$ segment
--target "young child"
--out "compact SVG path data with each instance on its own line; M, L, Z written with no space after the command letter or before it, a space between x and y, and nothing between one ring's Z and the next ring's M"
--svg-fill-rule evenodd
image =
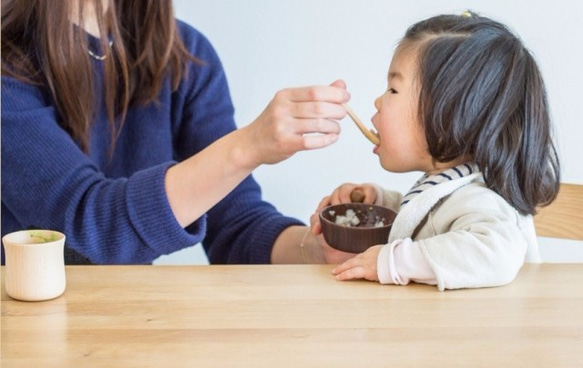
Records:
M321 202L320 209L326 205L347 202L353 189L360 188L365 194L365 202L386 206L398 211L387 244L375 246L336 267L332 272L340 280L363 278L385 284L403 285L413 282L437 285L439 290L497 286L512 282L524 262L541 262L532 217L538 206L550 203L556 196L559 186L560 169L556 150L551 138L551 128L545 89L540 72L532 56L517 37L502 24L466 11L461 15L443 15L424 20L410 27L396 49L388 74L388 89L375 102L377 113L371 118L382 142L374 149L383 168L392 172L421 171L425 173L405 196L370 184L343 184ZM321 227L316 223L313 232L318 233Z

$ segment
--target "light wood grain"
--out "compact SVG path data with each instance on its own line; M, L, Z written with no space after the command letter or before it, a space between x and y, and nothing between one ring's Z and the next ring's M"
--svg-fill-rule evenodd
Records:
M583 240L583 185L562 183L556 200L549 205L540 209L538 214L534 216L534 220L538 236L547 237L568 239Z
M583 366L583 324L583 264L525 265L514 283L504 287L440 292L434 287L421 285L385 286L370 282L337 282L330 274L330 266L67 266L67 289L64 295L51 301L31 303L14 301L7 296L2 283L2 367L342 367L467 366L568 367Z

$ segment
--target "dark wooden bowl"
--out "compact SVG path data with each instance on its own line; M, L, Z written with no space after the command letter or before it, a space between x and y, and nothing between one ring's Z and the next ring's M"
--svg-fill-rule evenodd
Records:
M323 209L319 215L324 238L329 245L334 248L345 252L356 253L361 253L371 246L381 244L386 244L394 220L397 214L392 210L388 208L369 204L357 203L346 203L342 204L329 206ZM347 210L353 210L360 222L357 226L340 225L336 223L337 216L346 216ZM375 226L382 219L383 226Z

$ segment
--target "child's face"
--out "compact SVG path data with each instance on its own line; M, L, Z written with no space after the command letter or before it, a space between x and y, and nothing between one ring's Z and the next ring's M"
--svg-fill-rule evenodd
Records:
M388 77L388 87L386 92L375 100L375 106L378 112L373 116L372 121L381 138L381 143L374 151L379 157L381 166L388 171L397 172L422 171L428 172L434 169L431 157L428 151L424 133L418 121L417 112L419 97L419 85L417 77L417 69L416 48L410 47L408 48L398 48L391 62Z

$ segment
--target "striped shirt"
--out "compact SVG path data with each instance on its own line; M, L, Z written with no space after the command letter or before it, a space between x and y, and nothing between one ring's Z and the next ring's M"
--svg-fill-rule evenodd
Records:
M404 197L400 205L401 208L409 202L416 196L425 190L441 183L461 178L463 177L480 171L476 163L472 162L468 163L465 163L432 175L424 174L415 184Z

